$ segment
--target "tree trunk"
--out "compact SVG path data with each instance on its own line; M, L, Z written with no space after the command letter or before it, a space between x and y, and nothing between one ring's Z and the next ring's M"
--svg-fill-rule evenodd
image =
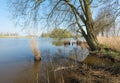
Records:
M99 48L99 44L97 38L98 37L93 34L95 33L86 33L88 34L82 33L84 38L85 38L86 41L92 51L100 49Z
M99 46L98 42L96 38L92 37L93 34L91 33L92 34L85 36L87 37L83 37L85 38L87 43L88 43L89 46L92 51L100 49L97 47Z
M98 48L99 46L97 39L97 36L95 34L95 27L94 22L92 16L92 14L90 8L90 0L84 0L85 12L86 12L85 17L86 15L86 19L85 23L87 32L86 36L84 36L88 44L92 51L100 49Z
M84 15L81 14L74 6L75 5L70 4L67 0L67 3L71 8L72 9L75 16L76 22L78 26L81 31L83 36L87 42L92 51L100 49L98 48L99 46L97 39L97 36L96 35L94 22L92 16L92 14L90 8L91 0L83 0L83 3L82 0L79 2L84 5L80 5L82 6L82 9L84 13ZM79 21L78 16L84 24L85 24L87 32L87 34L86 34L81 25Z

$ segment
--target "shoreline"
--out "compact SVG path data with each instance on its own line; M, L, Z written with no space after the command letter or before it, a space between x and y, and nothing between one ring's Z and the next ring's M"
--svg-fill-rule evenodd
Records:
M31 38L31 36L0 36L0 38Z

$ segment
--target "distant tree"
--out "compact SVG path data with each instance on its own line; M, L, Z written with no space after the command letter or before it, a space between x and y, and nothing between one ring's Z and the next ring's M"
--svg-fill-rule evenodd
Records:
M111 28L115 28L115 23L116 17L113 12L112 9L108 8L110 7L105 6L104 8L101 8L101 10L98 14L95 20L95 25L96 29L95 32L97 36L100 32L102 36L106 36L104 35L107 34L110 30Z
M43 33L42 32L41 37L49 37L49 33Z
M3 33L1 31L0 36L3 36Z
M70 31L58 28L54 28L56 29L53 29L49 36L53 38L70 38L72 36L70 32Z

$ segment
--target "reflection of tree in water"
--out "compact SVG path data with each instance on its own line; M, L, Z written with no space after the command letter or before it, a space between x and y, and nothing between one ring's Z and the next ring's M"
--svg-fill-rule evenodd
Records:
M59 83L65 80L64 79L63 73L65 72L58 71L54 71L57 69L66 67L70 67L75 66L75 62L77 58L77 60L82 60L78 58L82 58L80 57L83 55L85 54L83 53L82 52L87 52L87 50L85 49L80 48L82 47L68 48L70 47L65 47L63 48L55 49L57 50L53 52L55 53L50 54L52 53L50 51L52 50L45 50L43 51L44 53L41 52L42 56L42 61L40 62L36 62L32 63L34 62L28 63L25 67L21 67L23 68L23 71L19 72L21 73L17 75L17 79L16 79L15 83ZM75 58L71 58L71 56L75 56L75 55L77 56L75 60ZM86 54L88 53L85 53Z
M80 47L74 47L70 52L69 54L72 59L75 59L75 61L83 61L89 54L89 53L88 49L87 49Z
M40 62L31 62L27 61L29 62L25 63L25 65L22 65L22 69L19 70L15 77L15 81L14 79L12 83L41 83L39 82L40 80L39 75L40 75L39 71L40 73ZM11 83L11 82L10 81L10 83Z
M39 83L39 76L40 66L40 62L34 62L34 66L33 64L34 68L33 66L34 78L34 83Z
M62 41L58 39L59 40L54 40L52 43L53 45L58 46L62 46L64 44L63 41Z

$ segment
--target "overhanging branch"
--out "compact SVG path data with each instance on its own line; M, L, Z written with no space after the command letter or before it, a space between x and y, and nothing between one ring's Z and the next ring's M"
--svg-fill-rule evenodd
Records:
M86 21L83 15L80 14L77 10L70 2L65 2L71 7L72 11L73 9L74 11L80 18L85 25L86 23Z

